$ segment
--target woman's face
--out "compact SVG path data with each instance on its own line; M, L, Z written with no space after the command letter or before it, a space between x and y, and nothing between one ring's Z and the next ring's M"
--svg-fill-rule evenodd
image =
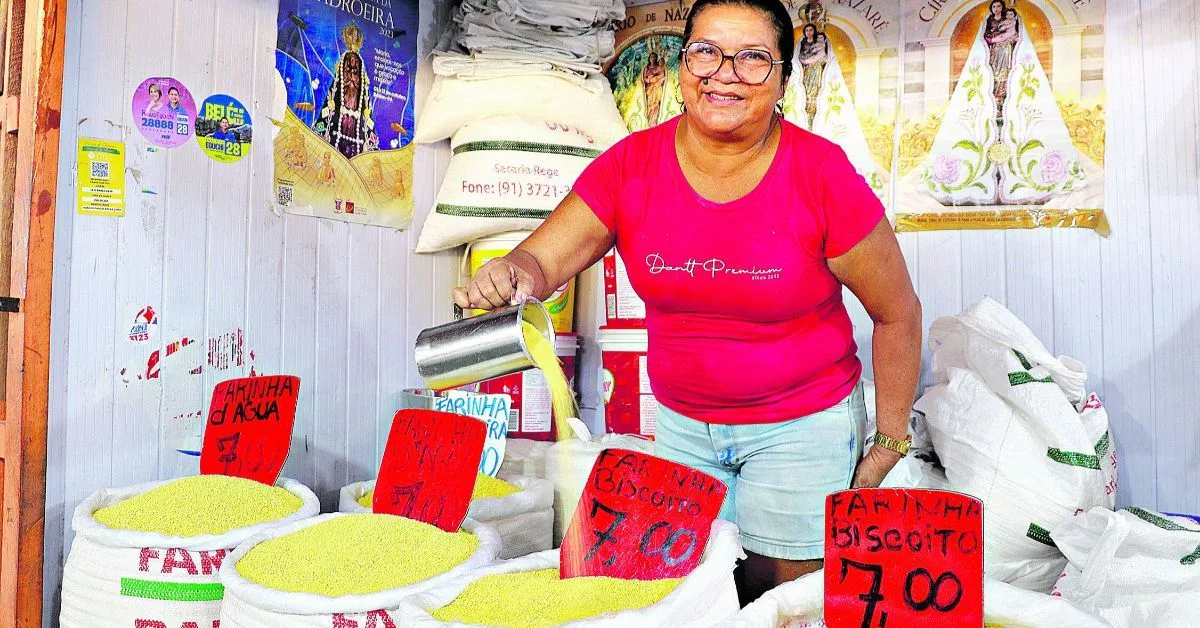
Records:
M1004 9L1004 3L1000 0L994 0L990 5L990 10L993 16L999 19L1003 17Z
M716 74L710 77L707 85L689 71L680 72L680 86L689 122L717 134L733 133L743 125L761 123L772 117L775 104L783 95L782 71L774 67L764 84L752 85L742 82L735 73L730 60L725 60ZM721 5L703 10L695 19L690 42L701 41L717 46L727 55L731 56L742 50L752 48L770 52L773 59L780 59L776 35L767 15L759 11L739 5Z
M156 102L160 100L161 96L161 92L160 88L155 85L150 85L148 91L152 102Z
M803 30L804 37L810 41L814 38L816 31L814 26L810 24L805 26Z

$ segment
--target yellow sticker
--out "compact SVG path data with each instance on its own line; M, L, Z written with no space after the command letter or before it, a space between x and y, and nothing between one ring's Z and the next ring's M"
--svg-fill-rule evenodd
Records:
M123 142L81 138L78 140L77 161L77 210L79 214L112 216L120 217L125 215L125 148Z

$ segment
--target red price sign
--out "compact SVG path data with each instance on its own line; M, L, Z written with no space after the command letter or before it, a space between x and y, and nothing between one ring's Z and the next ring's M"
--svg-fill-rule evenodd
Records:
M834 493L826 501L825 587L824 619L830 627L881 628L887 626L983 626L983 533L982 502L972 497L952 492L911 489L861 489Z
M200 474L215 474L251 479L270 486L276 482L289 453L298 397L299 377L279 375L254 377L229 380L217 384L213 393L200 456Z
M600 453L566 532L560 556L560 577L601 576L645 580L687 576L700 561L708 539L712 523L720 511L727 489L723 482L690 467L629 450L607 449Z
M486 438L485 423L471 417L428 410L402 409L395 415L385 449L372 503L374 512L397 515L431 524L447 532L457 532L466 516Z

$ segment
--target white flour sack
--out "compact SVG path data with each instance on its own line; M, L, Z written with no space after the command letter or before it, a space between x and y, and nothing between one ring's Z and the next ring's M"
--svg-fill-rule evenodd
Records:
M611 143L565 123L512 115L490 118L469 124L453 135L451 159L437 197L435 207L424 223L416 249L418 253L434 252L461 245L482 237L510 231L535 229L570 191L580 172Z
M1066 600L1048 595L1029 591L991 579L984 579L984 620L987 628L1106 628L1107 623ZM816 628L826 626L823 616L823 597L824 571L819 571L773 589L738 613L733 619L721 624L721 628Z
M1085 369L1073 359L1053 357L1022 322L993 300L985 299L958 316L938 319L930 331L933 370L938 382L917 403L914 409L925 414L934 448L945 470L950 489L972 495L984 502L985 562L988 576L1030 590L1048 593L1066 562L1048 533L1077 512L1099 506L1111 509L1115 503L1116 457L1105 411L1097 398L1084 396Z
M221 609L220 628L393 628L407 625L396 618L395 610L402 600L495 562L500 546L498 535L490 527L467 518L460 529L475 536L479 543L465 560L448 570L410 585L370 593L330 596L307 592L286 591L253 582L242 575L237 566L256 546L286 536L304 532L308 528L350 520L338 518L386 517L402 519L391 515L354 515L331 513L289 525L278 527L252 537L232 552L220 570L220 579L227 594ZM425 562L432 549L424 546L387 546L363 547L354 567L338 569L309 568L334 545L358 552L354 545L362 545L364 536L356 539L322 538L297 550L287 569L307 570L302 575L313 578L328 577L353 579L379 572L374 566L384 554L410 564L404 573L411 573L412 566ZM309 536L301 539L309 543Z
M1200 523L1184 517L1168 516L1138 508L1130 508L1117 512L1101 508L1094 508L1067 521L1052 531L1052 538L1070 561L1053 592L1099 615L1119 628L1194 626L1200 616Z
M311 490L292 480L282 479L276 484L301 499L301 507L286 517L267 523L239 528L224 534L184 537L137 531L112 529L96 521L93 515L96 511L169 483L153 482L124 488L100 490L88 497L74 511L72 527L76 534L64 571L60 623L65 628L211 628L217 624L225 591L218 578L219 569L238 544L272 527L309 519L319 513L319 502Z
M521 491L504 497L485 497L471 500L467 517L491 527L500 535L502 547L499 558L509 559L551 549L554 517L553 504L553 486L548 480L500 474L499 478L521 489ZM362 513L371 512L370 508L364 507L359 500L375 489L375 480L350 484L341 490L339 500L339 511L346 513Z
M449 138L464 126L492 117L519 114L533 119L556 120L591 136L599 142L610 145L629 134L617 106L607 78L602 75L593 76L580 84L556 77L516 75L508 77L485 79L465 79L437 75L423 104L415 129L415 142L430 143Z
M546 479L552 483L554 488L554 547L560 545L601 450L612 448L631 450L653 455L655 442L636 435L606 434L594 437L583 422L576 418L568 419L575 436L558 442L551 446L545 457Z
M744 557L739 540L739 533L735 524L718 520L713 523L711 534L702 561L674 590L659 602L640 609L623 611L560 624L564 628L617 628L646 627L695 628L716 626L736 613L739 607L733 572L738 559ZM475 581L490 575L517 573L559 568L559 550L552 550L505 562L461 576L404 601L397 611L396 625L414 628L476 628L470 624L441 622L431 615L452 602Z

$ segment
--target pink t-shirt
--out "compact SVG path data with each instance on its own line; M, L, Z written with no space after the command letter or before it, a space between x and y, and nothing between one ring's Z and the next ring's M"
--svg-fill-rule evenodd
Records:
M729 203L713 203L697 194L685 179L674 147L678 118L628 137L598 157L579 177L573 189L616 237L616 247L625 262L633 287L646 303L649 343L648 366L653 392L660 403L681 414L704 422L726 424L769 423L799 418L831 407L849 395L862 373L850 321L842 299L842 286L827 267L826 259L841 256L862 240L884 218L883 206L837 145L784 121L777 153L762 181L747 196Z

